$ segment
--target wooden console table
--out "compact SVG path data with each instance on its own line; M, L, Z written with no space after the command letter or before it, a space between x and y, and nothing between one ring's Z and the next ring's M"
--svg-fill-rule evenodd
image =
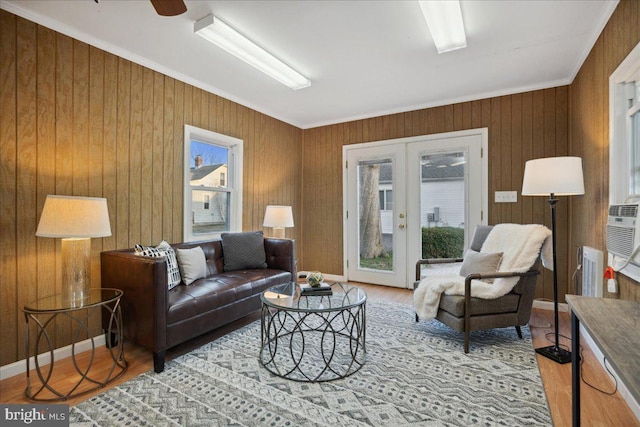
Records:
M572 353L572 404L573 426L580 426L580 372L579 349L580 342L579 329L580 323L584 327L619 377L620 382L624 384L636 401L640 401L640 365L637 360L640 353L640 302L627 301L571 295L565 295L566 299L571 309Z

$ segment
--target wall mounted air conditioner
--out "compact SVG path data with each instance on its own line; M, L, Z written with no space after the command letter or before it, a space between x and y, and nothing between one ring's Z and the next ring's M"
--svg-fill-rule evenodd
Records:
M631 257L635 249L640 243L640 221L638 217L638 204L633 204L611 205L609 209L606 240L608 252L626 259Z

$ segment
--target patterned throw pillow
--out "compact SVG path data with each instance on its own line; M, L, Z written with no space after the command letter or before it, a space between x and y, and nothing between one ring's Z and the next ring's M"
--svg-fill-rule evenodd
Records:
M224 265L224 271L231 271L247 269L258 269L267 268L266 255L264 244L263 231L257 231L255 232L221 233L223 253Z
M165 257L167 265L167 270L168 276L167 280L168 284L168 291L180 284L181 278L175 252L171 246L164 240L156 247L146 246L146 247L138 244L134 246L135 254L138 255L160 258L158 257Z

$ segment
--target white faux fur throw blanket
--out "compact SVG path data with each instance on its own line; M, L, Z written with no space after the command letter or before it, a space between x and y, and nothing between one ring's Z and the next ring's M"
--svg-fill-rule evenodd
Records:
M540 253L545 268L552 269L552 255L551 232L547 227L535 224L524 225L516 224L500 224L495 226L488 235L481 249L485 253L494 253L503 252L503 257L498 272L525 272L530 269ZM423 279L414 293L414 306L419 317L426 320L435 318L442 293L449 295L464 295L464 288L465 278L458 275L450 275L433 276ZM517 283L520 278L497 278L491 283L478 280L473 280L471 284L471 295L478 298L489 299L497 298L510 292Z

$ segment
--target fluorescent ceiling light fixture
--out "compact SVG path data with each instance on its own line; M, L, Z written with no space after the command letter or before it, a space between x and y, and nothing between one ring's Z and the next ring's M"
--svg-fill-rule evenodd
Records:
M423 0L419 2L423 14L435 43L438 53L442 53L467 47L466 38L459 0Z
M194 32L209 41L231 54L242 60L294 90L296 90L307 87L311 85L311 81L295 70L237 31L220 19L211 14L197 21L194 25Z

